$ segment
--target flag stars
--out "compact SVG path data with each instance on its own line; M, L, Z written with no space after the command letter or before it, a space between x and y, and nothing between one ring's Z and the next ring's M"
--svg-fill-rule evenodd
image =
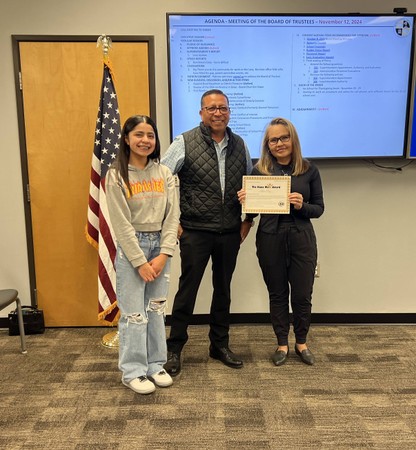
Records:
M108 169L117 157L117 154L120 149L120 142L121 136L119 110L117 100L118 97L114 89L109 71L105 67L105 75L100 100L98 117L96 121L95 154L101 163L100 173L102 177L106 173Z

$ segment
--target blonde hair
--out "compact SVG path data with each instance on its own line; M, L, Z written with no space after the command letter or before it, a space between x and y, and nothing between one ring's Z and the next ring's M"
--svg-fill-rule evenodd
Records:
M261 155L256 166L260 172L265 175L271 175L274 161L275 159L270 152L268 143L270 130L271 127L277 125L283 125L287 130L292 142L292 148L291 163L293 170L292 175L296 176L305 173L309 167L309 162L302 157L300 141L295 127L289 120L282 118L275 118L268 124L263 138L262 145Z

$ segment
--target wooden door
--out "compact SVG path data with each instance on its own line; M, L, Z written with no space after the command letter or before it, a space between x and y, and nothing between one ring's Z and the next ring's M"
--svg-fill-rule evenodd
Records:
M20 64L23 98L24 125L27 157L27 166L30 189L30 205L35 274L38 306L44 310L46 326L98 326L97 251L87 243L85 235L91 162L95 129L103 71L102 52L95 42L19 42ZM113 42L110 57L114 69L116 90L122 123L132 114L150 114L149 46L144 42Z

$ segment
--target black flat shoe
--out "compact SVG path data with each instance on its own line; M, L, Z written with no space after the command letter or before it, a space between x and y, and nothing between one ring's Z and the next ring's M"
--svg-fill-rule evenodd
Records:
M313 365L315 362L315 358L311 351L308 349L307 349L300 351L295 344L295 351L298 356L299 356L303 363L310 365Z
M168 352L167 358L167 362L163 366L166 371L170 376L174 377L178 375L181 371L181 354L179 353L172 352Z
M211 345L209 351L209 356L214 359L220 360L224 364L229 367L237 369L243 367L243 361L238 358L228 347L224 347L218 348Z
M288 358L289 350L286 352L282 350L279 350L277 349L272 356L272 360L273 362L276 366L280 366L284 364L287 360Z

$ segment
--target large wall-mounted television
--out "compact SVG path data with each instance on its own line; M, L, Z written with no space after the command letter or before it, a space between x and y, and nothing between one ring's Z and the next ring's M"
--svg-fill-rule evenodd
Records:
M267 123L275 117L286 117L294 123L300 135L303 155L308 158L400 158L406 155L411 80L415 33L415 15L380 14L310 15L187 14L167 13L167 22L171 138L199 124L200 97L205 91L218 88L224 91L229 98L231 111L230 127L247 141L253 160L259 157L262 137Z

